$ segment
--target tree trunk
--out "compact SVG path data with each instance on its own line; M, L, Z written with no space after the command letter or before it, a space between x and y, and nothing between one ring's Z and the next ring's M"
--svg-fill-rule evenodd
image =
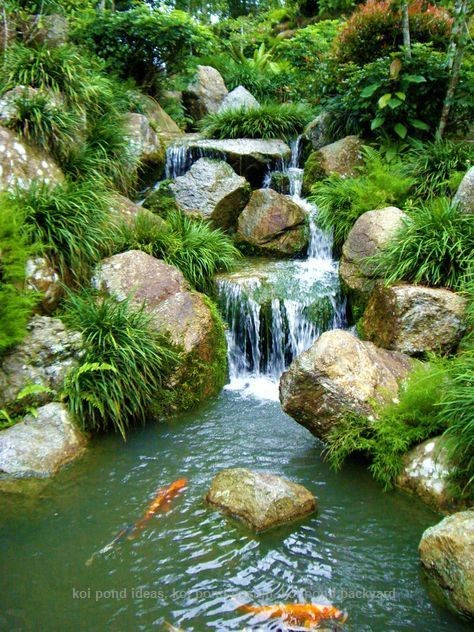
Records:
M403 41L403 45L405 49L407 57L411 59L411 45L410 28L409 21L408 0L402 0L402 27Z

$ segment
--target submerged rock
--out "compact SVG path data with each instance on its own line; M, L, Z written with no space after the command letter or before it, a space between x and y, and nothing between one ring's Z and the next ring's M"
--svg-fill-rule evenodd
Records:
M317 501L311 492L302 486L275 475L241 468L222 470L216 475L206 496L206 501L224 513L240 518L250 527L258 532L263 531L305 516L315 511L317 507Z
M61 183L64 179L62 172L55 162L47 155L30 146L19 136L7 128L0 127L0 191L10 191L17 187L21 189L29 189L33 184L42 183L49 185L55 185Z
M262 253L274 254L286 256L297 254L307 247L309 235L308 230L308 219L306 211L289 197L281 195L272 189L261 189L253 192L249 203L238 218L237 238L241 241L252 245Z
M3 357L0 367L0 408L7 408L14 412L19 406L17 399L22 390L34 385L40 388L39 392L33 393L20 402L22 406L27 405L33 406L50 402L62 388L64 379L68 371L78 363L83 353L81 333L68 330L60 319L45 316L34 316L28 326L28 332L23 342L15 347Z
M219 108L219 113L226 111L243 108L250 109L260 108L260 104L250 92L244 86L238 86L226 95Z
M446 353L453 351L461 339L466 329L465 317L466 301L462 296L448 290L409 285L398 285L387 287L380 283L376 287L371 296L364 314L362 326L365 338L382 347L415 356L429 352Z
M340 275L347 288L359 303L364 304L368 299L378 279L374 262L368 259L379 253L389 242L403 226L403 221L408 218L404 212L395 207L387 207L382 209L369 211L360 216L354 224L343 246L343 251L340 266Z
M179 177L170 185L170 189L173 193L178 207L187 214L197 214L211 221L215 226L225 229L233 228L239 215L247 203L250 195L250 188L244 177L237 175L230 165L225 162L203 158L196 162L184 176Z
M427 529L423 534L419 547L420 560L427 576L431 583L433 595L436 599L441 597L447 606L457 613L469 617L474 618L474 510L457 512L445 518L439 523Z
M188 113L194 121L198 121L206 115L217 112L228 92L221 74L214 67L198 65L197 68L196 76L183 93L183 102Z
M311 348L296 358L280 380L280 400L284 411L319 438L324 440L333 427L339 422L344 415L351 413L367 416L376 414L373 406L390 402L397 394L400 381L407 375L411 367L410 359L402 354L378 348L370 342L363 342L347 331L335 329L322 334Z
M362 141L356 136L347 136L347 137L325 146L318 150L311 153L305 164L303 182L303 191L308 193L315 182L333 174L337 174L343 177L352 177L358 175L358 167L363 166L362 145Z
M78 428L72 419L65 405L54 402L38 408L35 416L31 415L26 416L24 420L5 430L0 431L0 490L3 482L13 479L36 478L45 478L56 474L62 466L82 455L86 446L86 438Z
M449 456L442 437L435 437L424 442L412 449L404 458L404 468L396 480L396 485L402 489L419 497L426 503L439 510L447 510L452 508L454 504L452 496L449 490L448 477L453 468L449 461Z
M458 204L461 211L467 214L474 214L474 165L467 172L462 180L454 197L453 202Z
M121 301L131 296L131 304L145 309L152 317L152 324L158 332L169 335L171 341L183 350L183 362L173 380L173 387L177 390L181 389L183 405L187 397L197 401L216 393L223 385L226 369L225 351L226 347L224 330L221 322L212 307L207 297L192 290L179 270L141 251L132 250L108 258L102 261L95 273L93 284L97 289L110 295Z

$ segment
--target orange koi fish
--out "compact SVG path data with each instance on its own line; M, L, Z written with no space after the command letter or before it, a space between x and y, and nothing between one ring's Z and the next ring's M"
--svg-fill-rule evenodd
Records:
M345 623L348 617L347 613L341 611L330 605L315 604L309 603L307 604L284 604L269 606L260 606L242 605L237 608L241 612L264 616L266 618L279 618L291 625L303 626L310 629L323 620L333 619Z

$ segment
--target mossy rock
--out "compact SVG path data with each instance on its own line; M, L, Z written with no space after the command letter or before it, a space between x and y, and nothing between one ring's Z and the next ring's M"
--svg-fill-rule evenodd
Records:
M148 195L143 203L143 207L160 216L165 216L170 211L178 210L173 193L172 192L169 187L171 180L165 180L154 190Z
M318 181L323 180L327 175L323 167L321 153L318 151L311 152L304 165L304 170L302 190L304 195L308 195L311 191L311 187Z

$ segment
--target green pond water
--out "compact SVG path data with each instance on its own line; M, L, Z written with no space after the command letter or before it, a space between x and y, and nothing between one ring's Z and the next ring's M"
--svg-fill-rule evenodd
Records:
M16 631L111 630L127 631L161 629L165 620L186 630L274 630L283 628L253 620L236 612L232 597L261 604L267 603L328 600L350 614L345 629L359 632L418 630L426 631L465 630L469 627L431 604L420 581L417 547L422 532L441 518L414 499L397 492L385 494L372 480L362 464L353 462L336 474L320 459L321 444L282 412L278 402L245 397L240 392L226 391L200 409L166 424L152 424L131 434L126 445L115 435L97 439L83 459L63 470L37 499L0 494L0 630ZM222 468L242 466L275 472L306 486L319 497L320 512L296 524L255 536L242 525L207 508L202 499L214 474ZM166 513L154 517L136 540L126 540L109 554L96 558L91 566L84 565L93 552L104 546L122 526L140 518L157 488L183 476L189 477L189 486Z

